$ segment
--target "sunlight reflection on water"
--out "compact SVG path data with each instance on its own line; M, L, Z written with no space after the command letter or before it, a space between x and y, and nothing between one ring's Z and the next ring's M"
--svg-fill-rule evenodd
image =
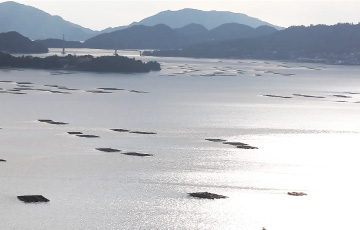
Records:
M360 172L357 155L360 130L358 119L360 104L352 103L360 99L355 93L346 103L339 103L334 95L359 89L358 69L354 67L331 66L316 72L299 66L304 64L289 63L290 69L282 69L277 61L266 64L261 61L215 60L171 58L158 58L163 64L163 71L146 74L111 74L81 73L53 76L47 71L35 70L0 72L0 80L31 81L36 89L50 83L81 89L65 95L31 91L24 95L0 94L2 111L0 120L0 158L8 161L0 166L0 197L2 229L233 229L260 230L264 227L269 230L310 229L355 229L357 218L350 210L359 205L357 176ZM41 193L52 201L49 205L25 205L15 200L18 194ZM95 151L99 146L154 154L154 157L142 158ZM102 95L97 95L86 92L101 87L115 87L151 92L147 94L135 94L128 91ZM201 200L188 197L187 192L206 191L227 195L227 200ZM239 149L234 146L207 141L206 138L220 138L236 142L243 142L259 148L254 150ZM234 76L200 76L205 73L212 73L219 70L233 72L239 69L247 72ZM110 131L111 128L123 128L133 130L158 132L151 136ZM68 135L67 131L78 131L101 136L92 140ZM70 123L64 126L52 126L35 121L47 118ZM297 74L291 77L266 73L260 69ZM292 95L298 93L324 96L325 99L306 98ZM182 73L176 76L160 76L198 68L200 73ZM301 197L287 196L290 191L304 192L309 195ZM264 97L268 94L291 96L291 99ZM15 87L14 83L0 83L4 90ZM94 55L111 55L111 51L98 50ZM79 53L93 52L93 50L72 50ZM140 57L144 60L157 59L150 57ZM260 71L262 76L252 76Z

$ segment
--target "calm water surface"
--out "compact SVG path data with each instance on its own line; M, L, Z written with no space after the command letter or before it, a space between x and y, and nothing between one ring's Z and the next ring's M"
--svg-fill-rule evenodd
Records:
M140 74L103 74L80 72L64 74L60 71L20 70L0 71L0 81L13 81L0 83L0 107L0 159L7 159L6 163L0 162L0 229L220 229L268 230L341 229L356 229L358 216L354 210L360 203L357 177L360 172L358 161L360 129L360 67L257 61L138 57L138 51L120 51L121 54L146 60L157 60L162 64L163 71ZM17 87L16 82L31 82L34 89L52 89L48 85L65 86L76 90L58 89L69 94L32 90L22 90L25 94L11 94L9 90ZM25 204L17 200L16 195L41 194L51 200L48 204ZM223 200L202 200L188 197L187 193L201 191L217 193L230 197ZM246 143L259 148L254 150L238 149L230 145L206 141L205 138L218 138ZM95 151L99 146L120 149L125 152L153 153L154 157L139 157ZM78 54L111 55L114 51L72 49L67 53ZM155 132L156 136L109 131L113 128ZM103 87L117 87L125 90L104 94L86 92ZM88 139L67 134L68 130L101 136L99 138ZM57 126L38 122L39 118L70 123ZM309 196L295 197L286 195L290 191L305 192ZM59 49L52 49L50 53L58 53ZM149 93L137 93L130 90L144 91Z

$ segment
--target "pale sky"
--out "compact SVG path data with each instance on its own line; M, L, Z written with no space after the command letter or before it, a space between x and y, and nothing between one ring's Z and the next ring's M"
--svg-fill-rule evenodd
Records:
M80 1L66 0L62 1L46 0L37 1L27 0L20 0L15 2L33 6L53 15L58 15L66 20L94 30L99 30L111 27L126 25L165 10L177 10L185 8L193 8L203 10L208 10L229 11L247 14L248 16L255 17L275 25L286 27L293 25L328 24L335 24L339 22L360 23L360 0L354 1L327 1L319 0L315 1L303 0L285 0L281 1L265 0L261 1L231 0L207 1L203 0L186 1L174 0L162 0L158 1L146 0L126 0L108 1L84 0ZM0 2L6 2L1 0Z

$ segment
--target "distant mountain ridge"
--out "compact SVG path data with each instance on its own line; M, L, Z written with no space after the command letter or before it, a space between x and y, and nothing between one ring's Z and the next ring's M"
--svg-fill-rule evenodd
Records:
M190 24L178 29L173 29L166 25L160 24L153 26L136 25L125 29L99 35L85 41L83 46L88 48L117 49L172 49L183 48L190 45L203 42L225 40L249 37L257 37L269 34L278 30L268 26L261 26L255 29L249 26L243 25L236 23L229 23L220 26L212 30L208 30L201 25L195 24Z
M174 56L204 58L238 58L288 60L303 60L333 64L345 63L350 64L360 64L360 24L355 25L351 24L339 24L330 26L324 25L319 25L307 27L303 26L295 26L265 36L253 38L245 38L226 41L202 43L180 50L166 50L147 53L147 55L162 56Z
M58 16L53 16L45 12L33 7L10 1L6 2L0 4L0 32L16 31L32 40L50 38L61 38L64 33L67 39L82 41L97 34L96 32L64 20Z
M178 33L171 28L163 24L158 24L160 25L152 26L137 25L124 29L109 33L104 33L89 39L84 42L84 45L89 48L112 49L170 49L175 47L178 48L184 44L185 38L184 36Z
M0 51L2 51L8 53L47 53L48 49L43 45L36 42L34 42L27 38L16 32L12 31L13 32L1 33L0 34Z
M63 46L66 48L92 48L113 49L116 47L119 49L170 49L179 48L194 44L210 41L216 41L227 40L250 37L257 37L267 35L278 31L272 27L266 26L261 26L255 29L248 26L235 23L229 23L220 26L212 30L207 29L201 25L195 24L190 24L178 29L172 29L164 24L160 24L153 27L149 26L137 25L110 33L104 33L89 39L83 43L75 41L67 41L63 42L61 39L53 39L35 40L49 48L62 48Z
M254 28L251 27L246 25L235 23L228 23L219 26L210 31L209 36L211 40L228 40L240 38L253 37L257 37L270 34L277 31L275 28L268 26L265 25Z
M204 11L193 9L186 9L175 11L164 11L150 17L144 19L139 22L135 22L127 26L122 26L113 28L109 28L101 31L95 31L67 21L58 16L54 16L36 8L11 1L0 3L0 32L16 31L25 36L33 40L38 40L51 38L60 39L64 33L67 40L78 41L84 41L99 34L111 32L128 28L136 25L155 26L159 24L164 24L173 29L180 28L190 24L198 24L209 30L213 29L221 25L229 23L237 23L246 25L254 28L265 25L279 29L281 28L255 18L250 17L244 14L220 11Z
M148 17L144 19L139 22L134 22L128 26L139 25L154 26L158 24L164 24L174 29L183 27L192 23L201 25L210 30L215 28L221 25L229 23L235 23L247 25L254 28L265 25L276 28L278 30L283 29L283 28L269 23L256 18L251 17L241 13L236 13L224 11L205 11L194 9L185 8L181 10L173 11L169 10L161 12L155 15ZM107 28L101 32L112 32L120 29L124 29L126 27L122 26L121 27Z

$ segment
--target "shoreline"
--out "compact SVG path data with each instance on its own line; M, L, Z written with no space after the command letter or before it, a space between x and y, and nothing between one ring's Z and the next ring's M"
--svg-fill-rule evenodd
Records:
M155 61L144 62L136 59L118 55L112 56L103 56L95 57L91 55L86 55L78 56L69 54L66 56L59 56L55 55L43 57L23 56L14 56L0 52L0 68L4 69L15 68L36 69L68 71L85 71L90 72L113 73L144 73L152 71L160 71L161 67L159 63Z

